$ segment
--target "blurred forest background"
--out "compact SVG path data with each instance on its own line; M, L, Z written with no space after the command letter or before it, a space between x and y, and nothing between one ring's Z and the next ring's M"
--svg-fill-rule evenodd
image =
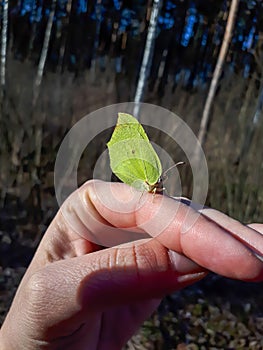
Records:
M141 0L133 1L101 0L1 0L0 5L1 32L0 96L0 322L3 320L17 286L44 232L58 209L54 193L53 174L55 158L61 142L71 126L89 112L114 103L138 100L163 106L178 114L199 136L203 125L206 132L201 139L208 161L210 181L207 204L224 212L245 223L263 221L263 70L263 5L261 0ZM201 283L167 298L156 313L126 347L131 349L263 349L263 306L262 284L243 283L222 278L213 275ZM208 94L218 62L231 8L234 2L236 7L229 43L212 99L206 122L202 124ZM83 157L79 172L80 183L92 177L92 171L97 158L105 148L105 134L89 145L89 158ZM191 182L184 184L184 195L191 195ZM147 57L146 42L151 43ZM138 91L139 81L144 88Z

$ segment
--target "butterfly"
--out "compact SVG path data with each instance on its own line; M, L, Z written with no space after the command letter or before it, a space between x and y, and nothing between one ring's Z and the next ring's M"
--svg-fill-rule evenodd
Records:
M145 130L135 117L129 114L123 113L118 113L118 118L117 123L110 140L107 144L109 151L111 170L121 181L141 191L147 191L151 193L163 193L162 165L158 156L150 142ZM177 166L184 162L180 162L176 164Z

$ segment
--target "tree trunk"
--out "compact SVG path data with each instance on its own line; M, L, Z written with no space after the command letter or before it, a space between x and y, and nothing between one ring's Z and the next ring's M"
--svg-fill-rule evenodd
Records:
M39 202L41 197L40 193L39 184L39 174L38 174L40 166L42 146L42 132L43 122L44 118L40 114L46 115L42 111L37 115L35 115L40 88L43 78L44 68L46 61L49 45L51 34L54 16L56 7L56 0L53 0L52 2L46 29L40 58L36 78L34 84L33 96L32 115L32 119L35 124L34 134L35 140L35 148L34 167L31 176L33 182L36 186L37 193L36 197L37 202ZM38 203L39 207L42 204Z
M162 2L161 0L154 0L153 3L150 20L146 41L143 58L142 62L138 81L134 101L136 104L133 112L135 117L139 120L139 103L143 100L143 96L145 85L148 75L151 64L153 48L154 48L154 42L155 36L158 20L158 16L161 8Z
M3 102L5 94L6 82L6 65L7 45L8 25L8 0L3 0L2 5L2 22L1 43L1 65L0 74L1 94L1 103L3 107Z
M235 20L235 16L238 8L239 0L232 0L229 12L228 20L227 21L226 28L223 40L216 65L213 75L211 84L209 90L202 116L200 127L198 135L198 139L201 145L203 145L205 140L206 133L210 115L211 109L215 95L218 83L223 67L226 55L228 50L232 35Z
M44 68L46 61L49 45L54 16L56 7L56 4L57 0L53 0L52 2L51 9L49 16L45 33L44 41L38 66L37 74L34 85L33 98L33 107L35 106L38 98L39 93L39 89L42 81L43 76Z

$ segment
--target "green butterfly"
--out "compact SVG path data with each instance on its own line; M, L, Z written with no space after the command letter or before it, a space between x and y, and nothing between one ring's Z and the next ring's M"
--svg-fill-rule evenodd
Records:
M118 113L118 121L110 140L107 144L109 150L110 164L112 171L121 181L141 191L147 191L153 193L162 193L163 191L161 175L162 175L162 168L160 160L157 154L151 144L141 124L132 115L123 113Z

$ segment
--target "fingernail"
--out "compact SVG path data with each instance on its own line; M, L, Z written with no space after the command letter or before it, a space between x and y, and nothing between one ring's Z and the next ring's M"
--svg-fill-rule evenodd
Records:
M207 275L207 272L200 272L198 273L188 274L180 276L178 276L177 281L180 283L190 282L197 281L201 279Z
M169 249L168 253L170 260L172 268L176 271L181 274L185 274L198 272L201 270L203 270L203 268L188 258L174 251L170 250Z

